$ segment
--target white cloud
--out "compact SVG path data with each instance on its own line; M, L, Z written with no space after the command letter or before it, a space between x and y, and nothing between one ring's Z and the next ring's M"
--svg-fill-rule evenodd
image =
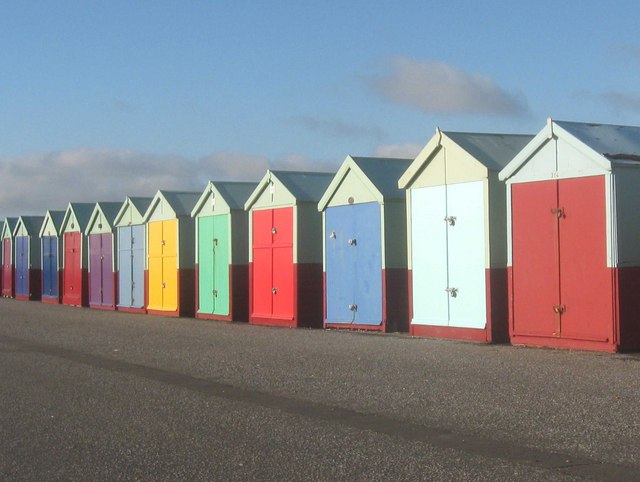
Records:
M159 189L201 191L208 180L259 180L268 168L298 170L335 170L337 167L328 162L314 161L294 154L281 159L270 160L265 157L235 153L216 153L194 160L178 156L156 155L121 149L103 149L81 148L12 158L0 158L0 178L3 182L3 187L0 191L0 217L33 214L43 214L48 209L64 209L69 201L86 202L109 201L123 201L126 195L151 196Z
M373 156L377 157L402 158L407 158L414 159L424 146L422 145L410 143L403 144L398 144L380 145L375 148Z
M502 88L491 78L485 75L467 73L444 62L434 61L418 61L403 57L394 57L387 66L388 71L382 76L370 80L372 87L379 95L399 104L412 106L429 113L476 113L512 116L525 114L529 109L523 96L511 93Z

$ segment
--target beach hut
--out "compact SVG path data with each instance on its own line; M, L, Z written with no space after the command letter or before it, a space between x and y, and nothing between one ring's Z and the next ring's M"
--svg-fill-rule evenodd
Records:
M44 216L20 216L14 229L15 259L15 295L16 299L28 300L40 300L41 296L41 245L39 235L39 230L44 219Z
M478 133L442 132L439 128L398 182L399 187L406 189L407 207L409 270L409 303L411 315L410 333L414 335L491 342L505 342L508 338L506 272L506 204L504 183L497 178L499 172L534 136Z
M640 220L638 213L640 202L640 127L558 121L549 119L545 126L514 158L500 173L500 178L507 182L509 233L509 282L510 336L512 343L556 347L606 351L635 350L640 348Z
M2 296L10 298L14 297L15 292L14 281L15 266L14 261L13 234L17 222L17 218L13 217L9 217L4 220L2 227L1 240L2 238Z
M127 197L116 217L114 223L117 229L117 244L118 250L117 263L118 269L117 310L144 313L146 309L146 295L147 289L145 283L146 249L146 228L143 222L143 217L153 198L139 197Z
M249 213L249 322L255 324L291 327L322 327L322 218L317 209L317 204L333 178L334 173L279 171L268 170L245 204L245 208Z
M60 240L61 228L65 215L65 211L47 210L45 215L39 233L41 243L42 275L41 302L58 304L61 300L62 272L62 244Z
M165 191L161 190L157 192L143 218L143 222L147 224L147 245L148 313L175 316L193 316L195 303L195 228L191 212L202 193Z
M407 261L405 191L398 188L398 180L411 163L411 159L374 158L348 156L334 177L318 204L318 209L323 215L324 326L330 328L345 328L384 331L408 331L407 287Z
M88 261L89 304L91 308L114 310L116 306L117 286L117 272L116 267L117 257L114 221L120 209L122 204L118 202L99 202L95 205L84 233L88 240L88 248L89 252Z
M81 203L71 202L68 206L63 219L60 230L63 243L62 254L62 303L66 305L79 306L88 306L88 253L86 237L84 233L96 203Z
M256 187L256 183L247 182L209 181L191 214L195 218L196 240L195 266L196 274L196 317L232 321L247 321L248 317L248 216L244 208L244 204Z

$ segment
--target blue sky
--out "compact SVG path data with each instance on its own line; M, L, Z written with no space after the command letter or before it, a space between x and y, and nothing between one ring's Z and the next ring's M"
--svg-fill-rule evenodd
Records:
M158 188L202 190L207 179L258 179L267 168L335 170L347 155L413 156L437 128L460 131L537 133L549 115L556 119L640 125L640 35L637 28L640 7L637 1L604 2L423 1L297 1L111 0L5 1L0 1L0 127L0 215L35 214L65 206L68 201L124 200L125 195L153 194Z

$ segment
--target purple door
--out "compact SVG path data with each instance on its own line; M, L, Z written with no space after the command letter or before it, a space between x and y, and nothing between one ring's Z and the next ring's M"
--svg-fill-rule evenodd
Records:
M113 272L112 265L112 234L108 233L104 234L94 234L90 235L89 244L90 268L90 304L100 306L114 306L114 300Z

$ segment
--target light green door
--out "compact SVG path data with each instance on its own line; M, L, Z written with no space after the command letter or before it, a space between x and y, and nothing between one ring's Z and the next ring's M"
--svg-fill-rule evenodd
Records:
M213 215L213 272L214 314L228 316L229 312L230 299L229 280L229 228L228 230L229 215Z
M198 313L228 316L229 312L229 256L228 215L217 215L215 216L206 216L198 218L198 240L199 304Z
M213 216L207 216L198 218L198 283L199 301L198 312L205 314L213 314L214 310L214 284L213 286L214 258L212 245L213 243Z

